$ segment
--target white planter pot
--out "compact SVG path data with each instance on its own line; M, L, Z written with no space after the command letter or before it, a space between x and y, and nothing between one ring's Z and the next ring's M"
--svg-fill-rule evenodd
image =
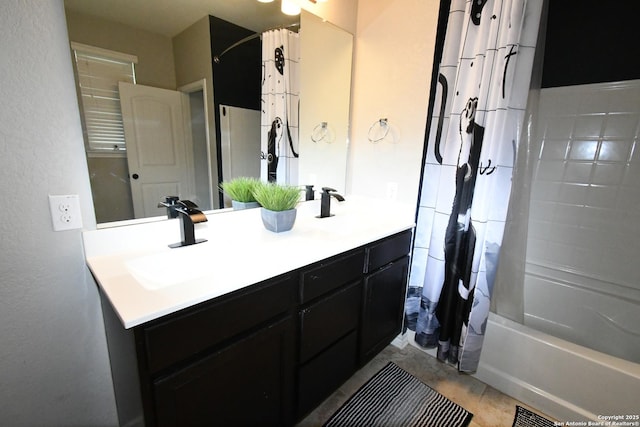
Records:
M291 230L295 222L297 210L295 208L290 210L282 211L273 211L263 208L261 210L261 217L264 225L267 230L278 233Z

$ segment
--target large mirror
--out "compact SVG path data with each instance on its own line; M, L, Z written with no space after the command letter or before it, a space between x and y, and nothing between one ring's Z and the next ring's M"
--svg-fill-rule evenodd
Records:
M123 99L146 100L154 96L176 93L181 112L159 108L164 128L152 131L146 139L139 136L149 120L145 115L155 108L138 108L140 114L130 114L125 101L121 100L127 148L105 152L87 151L87 156L97 222L102 226L129 219L163 216L163 211L156 206L163 196L176 195L193 200L204 210L225 208L225 202L218 189L219 182L240 175L262 176L260 159L265 157L260 141L266 131L259 118L263 112L260 88L264 75L261 56L261 34L264 30L282 27L298 32L300 56L298 110L292 122L296 132L297 171L290 183L296 185L330 186L344 192L345 183L352 49L352 35L304 10L300 16L291 17L280 12L279 2L261 3L255 0L217 0L180 2L149 0L65 0L69 36L72 46L106 49L135 57L136 84L120 84ZM177 133L185 136L185 141L178 144L173 136ZM148 163L162 166L150 171L144 168ZM180 164L176 171L163 166ZM138 141L129 142L132 133Z

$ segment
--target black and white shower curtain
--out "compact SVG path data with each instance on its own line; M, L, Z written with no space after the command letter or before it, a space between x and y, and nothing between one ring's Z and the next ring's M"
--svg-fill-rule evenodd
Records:
M525 110L543 0L452 0L449 14L443 54L439 69L438 84L423 174L415 241L406 309L408 328L415 331L415 343L426 348L438 347L438 359L459 365L459 371L472 372L477 368L489 310L489 305L503 234L511 186L512 173Z
M296 185L298 181L298 124L299 102L299 41L297 33L284 29L266 31L262 35L262 73L261 140L261 179L265 181Z

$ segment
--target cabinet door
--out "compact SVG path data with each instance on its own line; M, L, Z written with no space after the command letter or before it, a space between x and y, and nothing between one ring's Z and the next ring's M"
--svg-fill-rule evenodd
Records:
M153 387L157 426L285 426L293 424L293 341L293 319L287 318L258 331L211 355L170 375L156 380Z
M401 331L406 283L409 258L404 257L383 267L372 274L365 277L364 286L364 298L362 316L362 325L360 341L361 345L361 353L360 362L365 363L392 341Z

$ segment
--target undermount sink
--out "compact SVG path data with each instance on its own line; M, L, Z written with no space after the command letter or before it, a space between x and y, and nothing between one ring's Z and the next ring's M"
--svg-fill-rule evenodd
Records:
M321 218L313 218L308 224L308 229L312 231L318 231L324 234L332 234L341 235L355 231L362 227L362 223L354 220L347 220L341 217L331 216L333 217Z
M314 232L318 232L324 235L329 235L344 236L365 231L377 226L375 222L372 223L363 219L369 212L363 212L362 215L349 215L338 207L332 208L332 216L323 218L317 216L319 212L315 212L307 218L300 222L301 228L305 231Z
M152 290L156 290L201 278L206 275L211 271L210 255L205 251L195 251L190 248L181 248L173 250L144 256L132 259L125 262L125 266L130 273L145 289Z

